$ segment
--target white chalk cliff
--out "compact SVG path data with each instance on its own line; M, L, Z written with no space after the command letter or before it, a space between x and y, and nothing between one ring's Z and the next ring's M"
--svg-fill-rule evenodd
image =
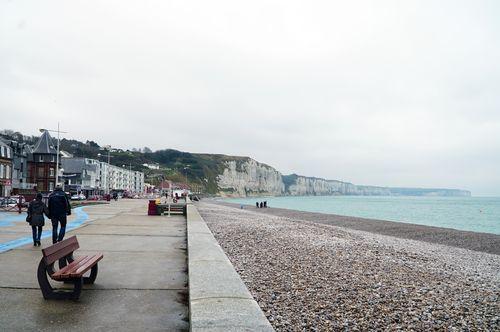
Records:
M281 173L269 166L259 163L251 158L244 161L240 160L230 161L226 162L226 167L223 172L217 179L217 183L220 189L220 196L239 197L265 195L282 195L284 192L284 185Z
M351 183L334 180L329 180L318 178L302 176L294 174L284 176L278 171L272 167L258 162L250 158L237 159L239 160L226 161L224 170L217 178L217 182L219 189L219 195L225 197L240 197L270 195L274 196L285 195L297 196L318 195L359 195L396 196L408 195L417 196L471 196L469 191L454 189L433 189L411 188L398 188L371 186L356 185Z

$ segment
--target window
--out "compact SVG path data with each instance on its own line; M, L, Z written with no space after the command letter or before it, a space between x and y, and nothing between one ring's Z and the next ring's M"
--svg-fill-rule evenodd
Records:
M55 156L52 156L51 159L52 162L55 162Z
M43 162L43 156L41 155L39 155L39 162Z
M7 153L7 158L11 158L11 152L10 148L6 147L6 153L7 151L6 155Z
M50 168L49 171L49 176L51 177L55 176L54 168Z
M4 165L2 164L0 164L0 178L4 178Z
M49 182L49 191L50 191L54 190L54 182Z
M38 167L37 172L37 177L39 177L43 178L44 176L44 168L42 167Z
M23 162L21 162L20 167L20 172L23 173Z
M6 172L5 176L6 174L5 178L7 179L10 179L11 177L11 168L8 164L6 167Z
M0 146L0 156L2 157L6 156L4 154L4 146Z
M45 191L44 181L43 183L43 181L39 181L38 183L37 181L37 190L40 191Z

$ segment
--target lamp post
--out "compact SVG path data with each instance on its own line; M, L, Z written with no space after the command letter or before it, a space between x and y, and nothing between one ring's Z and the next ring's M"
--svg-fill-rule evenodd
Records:
M44 129L44 128L39 129L39 131L43 133L44 131L53 132L57 132L57 147L56 166L56 185L59 184L59 163L60 143L60 133L66 133L68 132L60 131L60 126L59 121L57 125L57 130Z
M183 168L185 172L186 187L190 186L188 185L188 181L187 172L190 166L191 165L187 165ZM186 189L187 191L187 188Z

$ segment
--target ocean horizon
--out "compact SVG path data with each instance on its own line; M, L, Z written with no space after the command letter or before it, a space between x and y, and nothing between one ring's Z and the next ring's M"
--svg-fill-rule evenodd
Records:
M267 205L271 207L356 217L374 219L439 227L468 231L496 234L500 236L500 197L440 197L418 196L268 196L264 197L228 198L220 199L224 201L239 204L247 204L255 206L255 202L267 201Z

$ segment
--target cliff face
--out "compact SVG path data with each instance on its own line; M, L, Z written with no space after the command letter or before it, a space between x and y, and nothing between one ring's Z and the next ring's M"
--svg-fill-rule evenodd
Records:
M318 178L294 175L284 176L285 182L287 185L286 190L286 194L294 196L301 195L391 195L389 188L370 186L358 186L351 183L334 180L329 180Z
M226 197L239 197L265 195L282 195L284 192L284 186L281 173L269 166L259 163L249 158L243 161L242 160L234 161L226 161L226 167L222 173L217 178L217 182L220 190L219 195Z
M284 176L286 185L286 194L294 196L315 195L341 195L355 192L355 186L352 184L339 181L329 181L312 177L308 177L295 175Z
M259 163L252 159L248 158L243 160L226 161L224 171L217 178L217 182L219 189L219 195L226 197L239 197L269 195L287 195L296 196L319 195L355 195L380 196L471 196L470 191L451 189L396 188L371 186L355 185L351 183L334 180L329 180L318 178L301 176L295 174L283 176L282 174L270 166Z

